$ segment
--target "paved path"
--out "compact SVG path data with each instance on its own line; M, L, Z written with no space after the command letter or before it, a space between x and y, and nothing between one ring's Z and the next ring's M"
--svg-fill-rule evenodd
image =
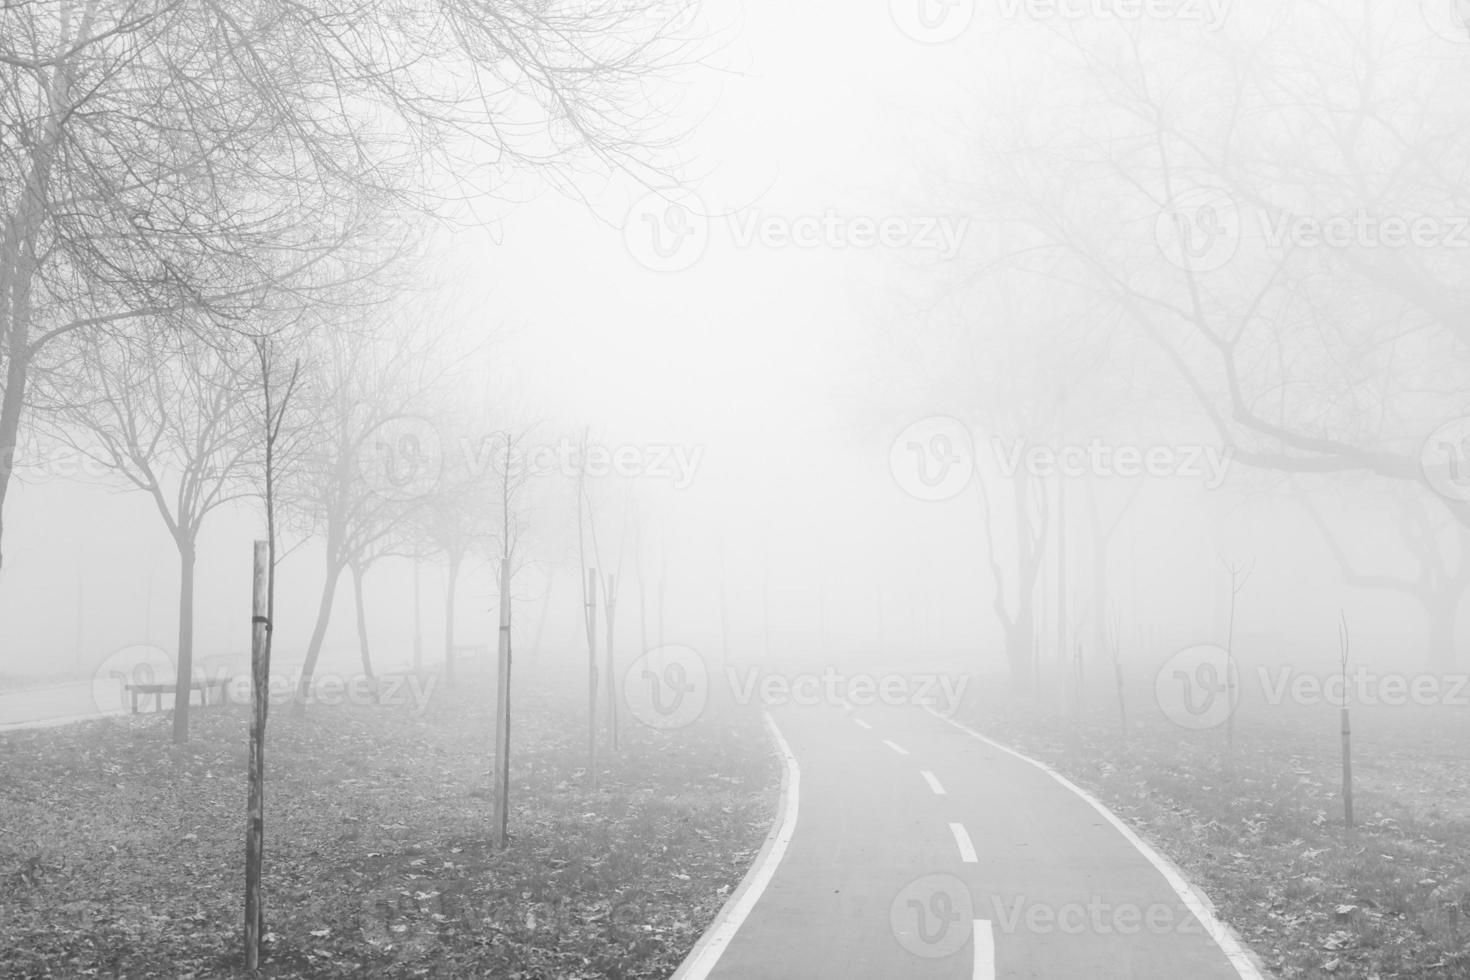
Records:
M0 693L0 731L16 728L41 727L103 716L94 698L92 684L88 682L74 682Z
M127 677L114 677L100 671L101 682L79 681L0 692L0 731L45 727L130 713L132 701L122 687ZM315 675L319 682L328 677L349 681L361 677L361 669L355 656L336 655L320 659ZM300 660L278 658L272 665L272 680L277 699L285 697L294 690L302 665ZM228 664L207 657L200 665L198 676L216 680L248 675L249 663L233 657ZM378 666L377 677L385 679L407 675L408 665L396 660ZM139 680L173 679L173 668L170 663L165 669L156 669ZM153 695L149 695L140 701L139 710L146 713L160 710ZM162 698L161 710L171 712L175 698L166 693ZM242 699L248 698L248 680L230 696ZM392 689L405 698L414 692L398 686ZM200 707L200 697L196 692L192 702L197 711ZM218 696L211 693L212 703L218 703Z
M680 973L681 980L791 980L1001 977L1094 980L1258 980L1257 967L1170 865L1153 855L1110 815L1040 767L921 708L840 708L776 708L771 715L799 769L798 809L790 837L774 868L766 854L764 888L731 901L739 928L716 922L718 952L697 948Z

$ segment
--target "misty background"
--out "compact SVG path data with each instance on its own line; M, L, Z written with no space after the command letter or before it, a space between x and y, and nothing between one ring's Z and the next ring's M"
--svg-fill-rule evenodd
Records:
M1176 17L1068 20L1023 5L980 6L957 38L928 45L906 34L895 4L715 2L700 12L706 63L683 70L669 131L691 127L677 166L708 244L687 269L654 271L628 228L650 189L622 175L563 185L488 177L422 233L396 299L372 317L431 323L471 356L424 404L478 400L495 411L442 432L445 456L506 427L525 428L533 445L593 444L698 460L688 474L589 477L599 565L625 582L617 627L623 646L687 643L715 662L836 662L879 655L895 665L942 662L1000 674L1007 666L1006 634L993 609L998 575L1008 609L1018 602L1016 494L1045 502L1034 628L1045 658L1055 658L1058 526L1068 535L1067 634L1091 661L1115 619L1125 660L1144 667L1187 645L1225 640L1232 564L1252 569L1235 614L1236 648L1249 659L1335 664L1339 609L1352 616L1358 662L1451 667L1462 637L1463 501L1427 484L1429 436L1466 413L1465 252L1454 244L1409 249L1283 247L1253 215L1433 215L1452 231L1470 196L1453 151L1465 141L1470 48L1420 3L1228 4L1220 23L1202 31L1182 11L1221 14L1219 6L1179 4ZM18 453L0 581L0 672L83 677L113 651L140 644L175 648L179 562L151 499L85 467L64 443L36 435ZM556 472L528 483L514 625L519 661L582 661L575 473ZM263 530L258 503L244 498L204 522L199 549L195 657L247 654L251 543ZM443 659L445 567L433 555L383 558L364 580L377 663L408 664L414 644L413 582L418 564L423 659ZM1093 443L1206 453L1227 464L1218 487L1204 474L1126 477L1096 471L1017 483L1003 468L1015 448ZM955 246L774 245L745 237L766 216L782 222L831 216L956 229ZM1239 209L1233 256L1218 268L1176 263L1159 219L1193 188L1224 194ZM278 578L275 661L300 660L317 611L325 565L320 540L290 535ZM488 555L470 556L458 593L455 642L493 647L497 588ZM937 466L933 420L959 420L972 441L951 447L976 474L942 500L920 499L912 467ZM358 657L350 584L341 582L323 660L350 666ZM1450 633L1435 633L1419 585L1450 610ZM1200 329L1232 339L1233 375ZM1242 424L1241 403L1275 428Z

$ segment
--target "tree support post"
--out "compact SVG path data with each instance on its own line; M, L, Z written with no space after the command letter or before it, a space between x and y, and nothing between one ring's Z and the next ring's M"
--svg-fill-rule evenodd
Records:
M247 970L258 971L263 927L262 881L264 804L264 748L269 699L269 667L267 589L268 563L267 542L255 541L253 555L252 676L252 716L249 739L245 906L245 961Z
M510 561L502 558L500 572L500 594L494 773L494 808L492 834L492 846L497 851L505 848L508 836L511 655Z

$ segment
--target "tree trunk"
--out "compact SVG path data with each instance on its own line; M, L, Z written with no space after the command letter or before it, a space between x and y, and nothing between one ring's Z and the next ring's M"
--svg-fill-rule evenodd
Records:
M493 792L494 806L492 821L492 846L494 850L504 850L508 836L510 731L512 655L511 641L510 560L504 557L500 563L499 608L499 622L497 656L496 719L493 772L494 782Z
M770 663L771 650L770 633L769 600L769 567L767 566L763 572L762 589L762 621L763 645L766 662ZM640 582L640 602L642 598L641 586ZM645 628L645 646L646 644L646 626ZM910 642L914 639L910 636Z
M666 564L666 556L660 571L658 587L658 618L657 623L658 635L657 642L660 647L665 646L665 599L667 579Z
M647 602L647 592L640 565L638 579L638 585L640 604L640 640L641 644L640 655L649 652Z
M607 723L611 747L615 751L619 750L617 691L617 681L614 644L617 586L616 575L609 573L605 593L606 646L604 658Z
M4 509L13 470L27 376L28 358L21 350L26 342L25 324L17 322L12 328L15 332L10 339L4 396L0 401L0 541L3 541ZM0 557L0 568L4 558Z
M1439 595L1425 601L1428 635L1427 659L1431 669L1441 671L1452 670L1455 666L1458 654L1455 645L1459 603L1461 598L1460 591L1452 590L1449 595Z
M15 211L0 229L0 354L6 356L5 387L0 403L0 542L3 542L4 509L13 471L25 401L30 361L34 353L30 341L31 315L31 293L39 262L35 244L47 208L46 197L62 127L69 115L63 108L71 89L70 69L61 64L55 67L47 95L49 111L42 137L32 150L31 164L25 186L21 188ZM91 24L90 14L83 23ZM4 553L0 552L0 569Z
M1011 687L1015 694L1031 694L1033 679L1034 629L1029 600L1023 595L1023 606L1014 622L1005 627L1005 639Z
M196 548L194 540L180 539L178 545L180 564L177 661L175 685L176 689L173 719L173 741L178 744L187 742L189 735L189 711L191 698L190 685L193 675L194 604L195 584Z
M415 557L413 569L413 601L414 605L413 618L413 662L415 675L422 675L422 642L423 638L421 616L421 561Z
M298 715L303 713L311 690L314 673L329 623L335 596L342 568L341 564L329 564L315 625L309 643L293 711Z
M587 745L587 781L589 786L597 786L596 755L596 721L598 690L598 674L596 637L598 577L595 569L587 569L587 604L585 608L585 620L588 648L588 722Z
M543 600L535 634L530 651L533 656L539 653L541 648L541 642L552 601L554 579L555 581L555 566L548 571Z
M456 553L449 556L449 564L446 587L445 626L445 678L447 689L452 691L455 679L454 649L455 645L455 617L457 584L460 572L462 557Z
M356 622L359 641L361 663L376 700L377 688L370 653L368 633L363 592L363 568L355 563L351 568L354 584L354 596L356 611Z
M1092 612L1095 656L1101 657L1107 648L1107 621L1109 601L1109 591L1110 537L1102 524L1096 492L1089 483L1087 496L1089 521L1092 540L1092 573L1093 581Z

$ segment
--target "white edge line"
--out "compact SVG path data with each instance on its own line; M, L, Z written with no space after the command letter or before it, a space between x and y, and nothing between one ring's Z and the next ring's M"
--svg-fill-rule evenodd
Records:
M923 778L935 795L947 795L945 790L935 775L932 771L922 770L919 772Z
M910 755L908 751L891 740L883 740L883 744L887 746L901 756L905 756Z
M974 952L973 975L974 980L996 980L994 938L991 921L976 918L973 922L973 941Z
M977 863L977 856L973 844L963 824L952 821L949 826L960 853L962 862L967 863Z
M771 880L794 833L798 817L800 774L799 764L772 717L766 712L763 719L784 764L781 795L777 810L777 818L761 849L739 885L669 980L704 980L713 969Z
M1117 830L1165 879L1180 899L1206 930L1243 980L1266 980L1247 949L1232 928L1217 918L1208 899L1185 878L1182 871L1171 861L1161 855L1096 798L1048 765L995 741L966 725L943 715L931 708L926 708L932 715L989 745L1040 770L1084 800Z

